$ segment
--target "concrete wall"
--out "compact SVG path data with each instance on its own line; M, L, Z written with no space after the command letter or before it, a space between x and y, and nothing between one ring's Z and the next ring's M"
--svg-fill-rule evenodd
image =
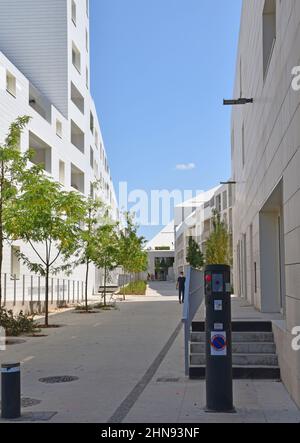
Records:
M283 329L276 335L283 379L296 401L300 406L299 375L300 353L291 350L291 331L294 326L300 325L300 178L299 170L300 162L300 94L292 89L292 68L300 65L300 2L296 0L276 0L276 40L266 75L263 68L263 13L265 5L265 0L245 0L243 4L234 96L239 98L241 90L244 97L254 98L254 104L234 107L232 114L232 178L237 181L236 190L236 200L233 219L235 286L241 294L241 282L246 281L247 288L246 295L248 300L253 302L257 308L267 312L282 311L285 322ZM282 237L280 244L274 223L265 223L271 218L264 213L266 206L275 209L280 218ZM274 272L269 273L271 264L266 255L266 250L273 247L276 262L277 279L281 269L281 283L273 282ZM281 201L274 201L274 191L282 186ZM277 302L279 285L283 291L282 303ZM276 259L278 252L274 244L281 245L280 258ZM240 251L244 242L244 264Z

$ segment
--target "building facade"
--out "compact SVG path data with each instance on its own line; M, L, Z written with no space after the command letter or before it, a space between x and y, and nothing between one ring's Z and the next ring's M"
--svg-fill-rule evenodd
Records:
M86 0L0 0L0 144L4 141L10 124L19 116L27 115L31 117L30 123L22 135L20 143L21 152L32 148L34 152L33 162L44 165L45 171L68 190L76 190L86 196L91 195L100 197L105 204L110 207L112 218L118 219L118 211L115 193L96 109L90 91L89 6ZM23 299L39 297L42 301L44 290L43 283L36 277L29 276L26 268L17 260L14 251L27 247L17 242L12 245L6 245L2 280L6 290L6 301L10 302L21 294ZM82 284L84 280L84 269L79 267L71 278L61 275L52 282L55 298L65 292L74 295L73 284L75 284L75 298L82 293ZM89 285L91 293L96 290L100 277L99 271L92 269ZM102 185L96 191L93 186L96 180Z
M282 321L273 322L283 381L296 401L300 406L300 353L292 349L293 328L300 325L300 132L300 92L296 90L292 73L299 72L300 58L299 52L300 40L300 2L296 0L244 0L243 4L237 61L234 97L253 98L253 104L242 106L235 106L232 112L232 177L236 182L236 201L234 209L233 221L235 286L237 293L262 312L280 314Z
M213 229L213 217L215 212L219 213L222 221L227 225L230 233L232 232L232 208L234 196L234 190L230 184L226 184L202 193L191 199L179 205L175 209L175 268L177 273L185 272L188 265L186 259L188 251L189 239L191 236L198 244L201 250L205 255L206 246L206 242L210 235Z
M152 240L148 242L145 249L146 249L148 256L148 268L147 273L151 280L166 281L174 281L175 277L174 272L174 222L171 222L160 231Z

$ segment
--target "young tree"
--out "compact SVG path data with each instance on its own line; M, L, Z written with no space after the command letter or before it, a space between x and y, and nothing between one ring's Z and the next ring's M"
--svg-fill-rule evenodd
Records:
M85 308L88 312L88 284L89 272L90 264L92 263L94 255L93 251L95 246L94 241L96 234L97 227L100 221L100 213L103 208L103 204L99 200L95 200L90 197L85 201L86 209L86 213L84 218L81 223L82 227L80 231L79 243L76 254L78 258L74 266L85 265L86 269L85 276Z
M132 215L126 212L125 216L125 220L126 224L124 229L120 231L119 245L118 258L119 266L121 266L123 270L123 297L125 301L125 273L130 273L128 274L145 271L147 270L147 253L143 249L145 241L143 237L139 237L137 233L137 227L134 223Z
M205 256L207 265L212 264L218 264L231 265L232 261L232 254L230 240L230 235L226 223L222 221L219 213L215 212L213 215L213 230L206 244L206 252Z
M2 305L2 278L3 254L4 242L9 239L8 234L5 229L5 222L7 206L17 195L19 186L22 181L25 174L28 175L37 173L38 167L28 167L28 161L32 155L28 150L25 154L20 152L20 145L19 147L21 133L28 123L30 118L25 116L19 118L11 124L8 134L3 145L0 145L0 308Z
M118 266L118 241L117 224L108 222L96 228L95 234L93 238L93 246L91 250L91 257L92 261L99 269L103 269L104 273L104 295L103 293L104 304L106 307L106 289L109 276L109 273L113 270Z
M192 267L196 269L200 269L203 267L204 263L204 256L198 244L193 237L189 237L189 242L186 260L190 265Z
M29 175L23 180L18 197L12 200L7 208L5 228L12 238L19 239L30 245L37 258L36 262L21 252L18 257L31 271L45 277L45 326L48 327L49 290L49 275L61 272L69 272L72 267L72 259L76 249L80 232L80 222L85 216L85 205L82 197L76 192L67 192L63 191L60 184L47 177L41 170L37 175Z

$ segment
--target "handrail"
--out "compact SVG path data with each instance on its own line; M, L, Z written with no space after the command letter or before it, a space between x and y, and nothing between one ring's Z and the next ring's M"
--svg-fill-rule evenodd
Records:
M201 305L204 298L204 287L203 272L194 269L190 267L188 267L186 275L186 279L185 294L183 312L182 321L184 325L184 336L185 358L185 374L188 375L189 371L189 347L191 328L192 322L198 310Z

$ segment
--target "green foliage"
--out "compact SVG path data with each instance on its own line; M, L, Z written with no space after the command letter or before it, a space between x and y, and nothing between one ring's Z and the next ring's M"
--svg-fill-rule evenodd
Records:
M30 119L28 116L18 117L18 119L10 125L8 134L3 145L0 145L0 276L2 272L4 241L9 240L9 233L6 231L4 222L6 215L7 206L10 204L11 200L15 199L18 194L19 186L25 177L31 174L39 173L39 166L33 166L29 167L28 162L32 156L32 152L21 153L19 145L22 132L27 125ZM1 307L2 295L2 284L0 279L0 305Z
M131 282L129 285L125 286L125 294L128 295L144 295L146 294L147 284L145 281L138 281L134 282Z
M100 220L100 214L104 207L101 201L89 197L85 201L85 213L81 223L81 226L79 234L78 241L76 256L75 266L82 265L86 265L85 292L85 307L86 311L90 310L88 309L88 286L89 268L94 256L94 238L96 234L96 230Z
M146 272L148 265L148 256L146 251L144 251L145 240L144 237L139 237L137 233L137 227L134 223L133 218L129 213L125 214L126 227L121 231L119 240L118 263L123 269L123 273L133 273ZM123 293L124 299L126 294L123 285Z
M198 244L194 239L195 238L191 237L189 238L189 242L186 260L190 265L192 267L195 269L200 269L203 267L204 263L204 256Z
M109 279L109 273L115 269L118 265L118 240L117 223L107 223L98 227L95 232L93 239L93 246L91 250L91 259L94 264L100 269L104 270L104 303L106 306L106 286Z
M231 248L230 235L226 223L221 220L220 213L216 212L213 215L213 231L207 241L206 246L206 265L216 264L231 265L232 263L232 252Z
M33 261L23 253L19 252L19 257L30 271L45 277L46 283L46 297L45 304L46 308L45 319L46 327L48 323L49 275L61 272L69 273L72 268L72 257L76 250L80 229L80 222L85 214L85 205L82 197L76 192L63 192L61 185L45 175L44 171L40 170L33 174L28 174L23 178L18 196L11 200L5 211L5 229L12 239L20 239L29 245L35 253L37 261Z
M21 311L18 315L14 315L12 310L8 310L1 308L0 311L0 325L5 329L6 335L10 337L14 337L18 336L22 334L32 334L38 331L38 327L34 321L34 316L28 315Z

